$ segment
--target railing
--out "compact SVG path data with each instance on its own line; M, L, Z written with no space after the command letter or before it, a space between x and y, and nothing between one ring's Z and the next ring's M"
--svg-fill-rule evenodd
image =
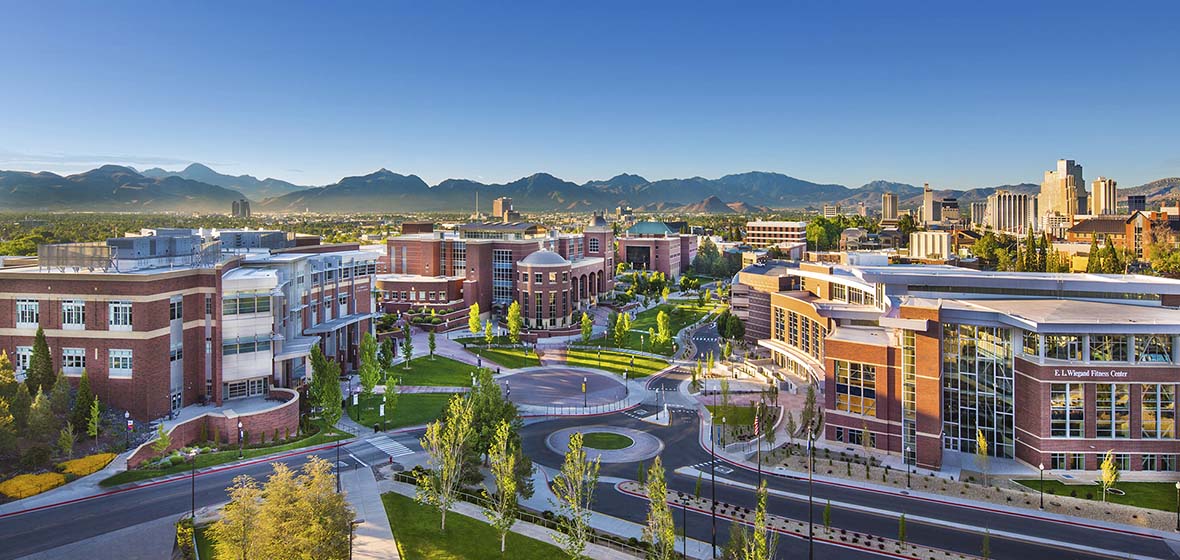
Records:
M546 405L542 407L534 405L537 408L543 408L544 413L533 416L552 416L556 417L567 416L588 416L604 414L621 411L641 402L643 400L631 395L629 395L622 400L604 404L584 406L574 405Z

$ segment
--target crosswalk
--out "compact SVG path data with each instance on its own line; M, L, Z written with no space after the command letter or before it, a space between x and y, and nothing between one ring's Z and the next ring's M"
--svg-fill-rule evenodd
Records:
M412 454L415 452L404 445L386 436L379 436L366 440L371 444L391 457L398 457Z

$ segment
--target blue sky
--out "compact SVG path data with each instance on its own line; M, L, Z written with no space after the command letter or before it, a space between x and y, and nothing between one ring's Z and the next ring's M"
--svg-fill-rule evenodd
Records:
M0 30L0 168L74 172L107 162L174 169L196 160L228 173L278 177L302 184L322 184L381 168L420 175L431 184L452 176L500 183L543 170L577 182L630 172L652 179L763 170L854 186L880 178L949 189L1038 180L1062 156L1082 163L1088 181L1102 174L1129 186L1180 173L1180 40L1174 31L1180 10L1178 2L776 2L772 3L510 2L111 2L7 2Z

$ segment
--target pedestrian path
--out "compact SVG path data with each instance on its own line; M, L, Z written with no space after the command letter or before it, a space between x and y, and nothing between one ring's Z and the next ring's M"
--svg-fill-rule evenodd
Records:
M384 435L368 439L367 442L391 457L395 458L415 453L414 451L402 444Z
M339 473L348 502L355 509L355 519L360 522L355 527L351 558L356 559L383 560L400 560L400 554L380 494L377 481L372 469L362 468Z

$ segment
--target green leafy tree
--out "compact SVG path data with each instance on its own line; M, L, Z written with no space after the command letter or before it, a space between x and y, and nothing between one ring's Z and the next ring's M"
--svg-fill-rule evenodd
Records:
M88 436L94 438L97 447L100 423L100 407L98 399L96 398L91 400L90 411L87 423L86 432Z
M393 368L393 364L396 360L398 355L398 348L392 337L387 337L380 345L379 357L382 365L383 372L387 373Z
M32 353L26 373L26 382L29 386L30 392L51 390L55 380L50 351L42 328L38 327L34 341Z
M1087 257L1086 272L1089 273L1096 273L1101 271L1101 257L1098 244L1097 243L1097 237L1093 237Z
M733 351L732 342L727 340L722 348L722 352L723 360L728 361L732 357Z
M367 331L362 337L359 349L360 355L360 362L359 375L362 394L368 399L381 379L382 371L378 356L378 344L374 336Z
M898 531L898 541L903 544L905 544L907 539L906 526L906 517L904 513L902 513L899 518Z
M72 424L66 423L65 427L60 430L57 442L58 449L62 454L68 458L72 458L73 449L76 439L76 435Z
M70 420L77 430L81 431L85 431L88 423L92 404L96 399L91 390L87 371L83 369L79 382L74 401L73 408L71 412Z
M1114 454L1112 449L1107 451L1101 464L1100 482L1103 492L1103 501L1106 502L1106 497L1109 492L1117 483L1120 477L1120 474Z
M643 541L649 543L648 560L671 560L677 556L676 549L676 530L671 511L667 502L667 486L664 469L661 458L657 456L648 471L645 483L645 488L649 503L649 511L647 517L647 522L643 529Z
M469 310L468 325L470 331L473 335L480 333L480 309L478 303L473 303Z
M327 359L322 353L318 344L312 346L310 358L313 370L312 384L310 394L313 405L322 409L322 416L327 426L334 426L340 419L343 413L342 404L343 397L339 382L340 366L335 361Z
M18 383L15 376L15 371L6 351L0 349L0 398L11 400L15 395Z
M156 455L161 456L165 455L168 451L171 444L171 438L169 433L164 428L163 422L157 425L156 438L152 445L152 448Z
M0 396L0 455L10 455L16 450L17 430L15 419L11 413L9 402L6 398Z
M436 335L435 331L431 330L428 333L428 346L429 356L430 360L434 361L435 353L437 348Z
M234 478L232 486L226 490L231 500L222 508L220 517L209 527L209 537L213 542L217 557L239 559L262 558L262 538L256 538L259 529L262 498L262 490L253 478L245 475L240 475Z
M420 475L417 496L418 501L437 507L441 514L440 530L445 531L446 514L456 499L462 475L464 461L473 432L472 425L473 416L471 399L456 396L450 400L445 417L428 425L421 444L428 457L429 470Z
M615 344L618 347L623 347L627 339L627 335L630 329L630 315L627 313L623 313L618 316L618 320L616 322L614 334Z
M989 447L989 443L982 431L977 428L977 434L975 454L976 462L977 466L981 469L983 476L985 486L988 486L988 472L989 456L988 451Z
M383 397L384 409L384 415L382 419L384 428L385 419L394 416L396 409L398 398L398 387L396 379L391 376L386 379Z
M552 490L557 500L554 504L560 511L562 515L559 522L560 530L554 537L571 558L577 560L584 558L584 551L592 532L589 523L592 513L593 495L598 480L599 460L589 461L583 446L583 435L576 431L570 438L568 449L560 473L554 478Z
M19 383L13 398L10 403L10 410L15 420L18 432L27 429L33 399L30 394L26 383Z
M743 560L765 560L774 557L774 551L777 546L777 533L770 529L767 517L767 490L766 483L764 480L760 485L757 492L757 503L752 530L749 539L745 542Z
M510 305L508 310L506 319L508 324L509 338L511 344L519 344L523 321L519 302L513 301Z
M670 316L662 309L658 311L657 318L657 329L658 343L662 345L668 343L672 337Z
M497 427L502 423L507 423L509 427L510 446L518 455L515 461L517 480L516 487L520 496L527 498L531 497L533 490L531 478L532 472L532 463L521 451L520 431L523 427L523 422L519 415L516 405L506 398L499 385L495 383L490 369L484 368L477 371L477 382L469 394L469 399L472 403L472 439L469 446L470 453L464 458L463 482L470 485L479 485L484 478L480 469L482 458L489 457L495 440Z
M670 296L670 291L669 287L666 286L662 289L661 294L661 299L665 302L667 302Z
M626 272L627 268L627 263L623 262L619 262L616 266L615 271L616 276L621 276Z
M38 390L29 410L28 423L28 429L34 440L44 441L48 441L52 434L57 431L57 421L52 409L51 403L42 390Z
M822 517L823 521L823 525L825 529L829 529L831 525L831 504L830 499L827 501L823 511Z
M504 554L506 546L506 536L516 521L517 501L516 452L512 445L509 422L503 421L496 426L494 437L488 453L491 470L496 486L496 493L493 495L484 490L484 496L488 505L484 509L485 514L500 535L500 553Z
M588 344L591 338L593 331L593 320L589 314L584 311L581 316L580 324L581 330L581 339L583 344Z
M52 408L55 414L62 415L68 412L70 407L71 391L69 384L63 373L60 369L49 392L49 397Z
M484 323L484 339L486 344L491 345L495 341L495 337L491 322L489 321Z
M408 324L403 327L403 337L401 343L402 354L404 357L404 365L405 369L409 369L413 354L414 347L410 325Z

